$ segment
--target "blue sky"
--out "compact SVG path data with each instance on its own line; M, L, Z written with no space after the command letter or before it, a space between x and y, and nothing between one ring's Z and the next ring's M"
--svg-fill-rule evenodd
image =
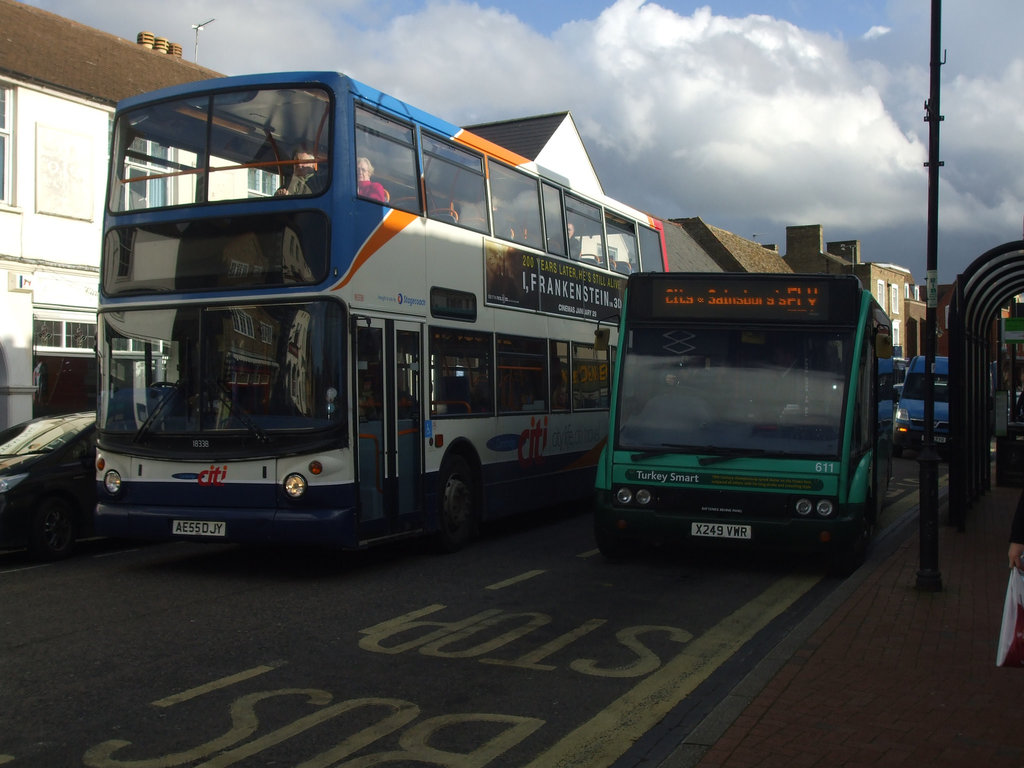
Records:
M194 56L193 24L216 18L199 36L198 62L224 74L310 69L336 69L459 125L570 110L607 194L662 218L700 217L710 224L785 249L785 226L821 224L825 240L861 240L863 260L904 265L919 284L925 282L928 136L923 105L929 94L930 3L926 0L725 0L705 3L634 0L479 0L182 0L171 5L161 0L33 0L29 3L132 41L142 29L181 43L187 59ZM1021 238L1024 219L1024 4L1019 0L943 0L942 43L948 54L942 80L938 265L940 282L949 282L987 249Z
M851 37L863 36L872 26L881 25L885 18L885 3L869 0L725 0L719 2L681 2L677 0L664 0L660 5L679 14L688 15L701 5L707 5L717 14L735 17L743 17L755 14L769 15L807 29ZM592 18L607 4L585 0L522 0L518 2L479 3L483 8L492 5L516 14L521 20L543 33L550 34L563 24L574 20Z

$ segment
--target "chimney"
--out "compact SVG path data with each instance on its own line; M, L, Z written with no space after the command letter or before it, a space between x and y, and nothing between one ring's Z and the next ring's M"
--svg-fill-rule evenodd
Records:
M155 37L154 42L153 49L158 52L165 54L168 52L169 42L167 38L161 37Z
M786 226L786 259L816 258L822 253L823 245L823 225Z
M140 31L137 36L137 44L148 49L153 49L155 37L153 33L146 31Z
M860 240L849 240L847 241L837 241L828 243L826 247L828 253L842 258L854 265L860 264Z

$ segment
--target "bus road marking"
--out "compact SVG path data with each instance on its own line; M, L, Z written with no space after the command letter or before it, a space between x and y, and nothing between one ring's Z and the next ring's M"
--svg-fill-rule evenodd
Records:
M599 549L595 548L578 554L576 557L582 559L589 558L599 554Z
M267 665L262 665L228 676L210 682L153 702L153 706L169 707L216 690L219 690L272 671L283 664L283 662Z
M528 580L545 573L545 570L531 570L517 576L495 583L484 588L489 590L499 590Z
M685 647L681 653L532 761L526 768L605 768L613 763L757 633L821 580L820 576L788 576L773 584L760 595L740 608Z

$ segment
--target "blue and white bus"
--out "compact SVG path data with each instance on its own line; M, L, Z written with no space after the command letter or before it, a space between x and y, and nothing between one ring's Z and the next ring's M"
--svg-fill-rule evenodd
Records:
M612 349L595 339L600 319L619 311L626 272L665 269L663 236L658 221L619 202L574 191L572 180L544 171L527 159L338 73L303 72L233 77L179 86L125 100L116 109L102 256L98 343L100 375L97 527L102 534L135 538L298 543L352 549L401 537L434 535L447 550L464 545L483 520L589 495L607 427Z

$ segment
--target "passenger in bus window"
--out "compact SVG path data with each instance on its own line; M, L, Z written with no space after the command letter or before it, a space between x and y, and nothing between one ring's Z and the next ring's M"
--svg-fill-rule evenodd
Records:
M313 153L301 150L295 153L292 174L291 178L287 186L283 186L277 190L276 195L313 195L319 193L323 187L323 180L322 175L318 173L318 164Z
M388 202L390 198L389 194L382 184L371 179L374 172L374 167L368 157L360 156L357 160L357 168L358 196L384 203Z
M572 260L580 260L581 256L582 240L580 236L576 234L574 222L570 221L567 224L567 231L569 247L569 255Z

